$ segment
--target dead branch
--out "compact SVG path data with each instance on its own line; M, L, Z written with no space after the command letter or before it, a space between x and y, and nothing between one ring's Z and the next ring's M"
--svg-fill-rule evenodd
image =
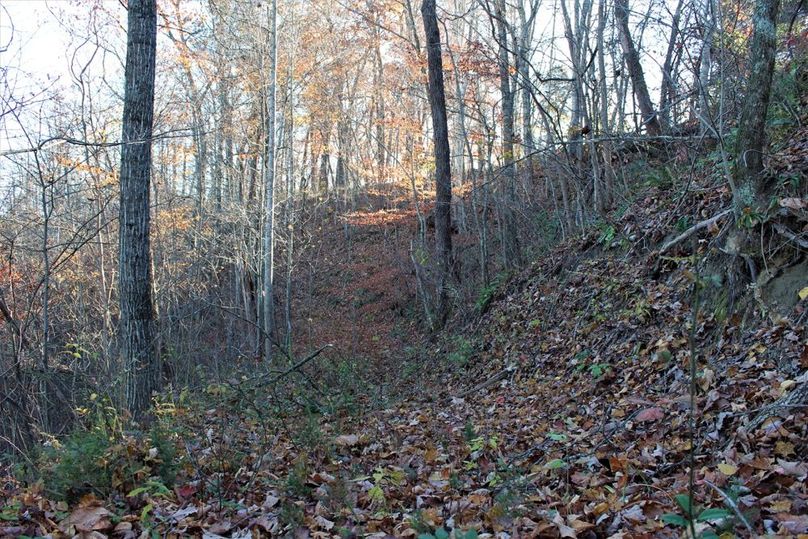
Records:
M731 213L733 209L725 209L709 219L702 221L694 225L678 236L664 244L660 249L658 254L661 255L668 251L670 248L691 236L695 233L714 224L722 218Z

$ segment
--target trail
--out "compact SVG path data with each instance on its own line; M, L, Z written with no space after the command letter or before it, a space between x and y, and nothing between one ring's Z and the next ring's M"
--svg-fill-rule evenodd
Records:
M698 349L695 440L697 531L749 535L751 531L794 536L807 528L808 438L804 406L777 409L755 425L760 411L808 382L802 373L808 363L804 326L756 318L742 326L740 319L723 320L721 311L708 301L696 314L695 342L690 342L692 258L674 250L661 264L651 245L661 244L678 202L657 187L647 191L610 224L611 234L596 229L550 251L496 288L486 312L454 319L442 337L429 342L420 336L407 256L414 218L410 209L386 209L381 200L328 216L311 235L296 273L294 313L311 327L299 333L298 356L331 342L335 348L271 386L246 377L210 387L201 398L164 408L183 461L174 489L163 495L148 489L113 502L91 497L68 509L34 490L19 509L34 515L21 524L0 525L0 536L18 531L83 536L148 537L152 531L164 537L485 537L680 537L687 521L681 502L688 491L690 449L688 364L691 345ZM728 192L718 189L692 193L686 203L710 216L726 205Z

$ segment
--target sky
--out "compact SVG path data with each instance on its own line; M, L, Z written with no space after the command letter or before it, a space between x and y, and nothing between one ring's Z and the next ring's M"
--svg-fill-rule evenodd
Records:
M33 102L35 106L26 106L26 114L46 116L57 107L50 100L57 96L77 95L78 89L71 68L78 73L91 55L96 54L90 71L94 75L105 73L108 79L123 70L117 53L106 54L96 47L96 39L104 47L118 42L115 37L125 37L124 27L120 20L126 13L118 0L0 0L0 65L5 71L0 97L12 95L17 99ZM15 121L5 121L0 136L0 152L18 148L27 143ZM33 118L23 118L30 131L37 132ZM117 81L110 79L109 84L117 85Z
M39 87L40 82L67 77L67 51L69 43L68 33L60 26L51 10L70 7L75 3L66 1L40 0L0 0L0 47L6 51L0 53L0 64L14 71L23 71L33 76L17 78L18 89L34 89Z
M0 81L6 88L0 91L0 95L31 96L48 89L47 95L69 95L77 90L69 65L80 65L93 51L98 52L94 41L79 47L86 36L98 36L99 44L122 50L125 36L125 12L119 0L0 0L0 66L6 70L5 81ZM95 76L104 75L108 78L107 83L116 88L115 73L122 72L120 53L112 51L96 57L91 70ZM646 59L646 78L652 89L658 86L658 61ZM7 131L0 134L0 152L8 149L20 138ZM537 34L545 31L552 14L539 19L545 19L545 25L538 21ZM647 0L637 0L631 4L637 11L647 7ZM543 0L544 9L550 10L559 0ZM560 21L556 21L556 34L561 35L562 26ZM560 55L565 56L565 45L560 43ZM652 45L651 56L659 55ZM653 45L657 42L651 37L648 43ZM77 47L80 53L74 56Z

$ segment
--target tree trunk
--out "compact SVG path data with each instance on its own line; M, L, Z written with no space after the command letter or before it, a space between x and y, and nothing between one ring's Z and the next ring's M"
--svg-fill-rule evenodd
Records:
M662 69L662 77L660 91L660 98L659 107L661 128L668 130L670 126L672 116L670 108L675 88L674 80L675 74L673 70L673 65L674 55L679 33L679 27L684 0L678 0L673 17L671 31L665 58Z
M160 359L154 347L155 333L150 244L150 177L156 49L156 0L129 0L127 46L121 156L119 234L120 243L119 266L120 319L119 328L121 356L125 377L125 405L136 418L148 408L152 392L160 387Z
M750 45L749 77L746 85L747 93L739 124L735 173L737 180L737 188L734 194L737 215L746 208L751 208L758 213L765 210L764 186L761 175L763 168L763 156L766 149L766 120L770 97L772 81L775 64L776 42L776 19L780 4L780 0L757 0L753 18L754 28Z
M511 88L510 66L508 46L505 5L504 1L497 0L493 17L496 21L496 29L499 48L499 66L500 88L502 96L502 142L504 177L504 200L502 205L503 243L503 262L506 267L518 267L521 262L521 255L517 235L513 207L516 202L515 191L516 178L514 160L514 94Z
M277 0L272 0L269 9L270 26L269 45L269 71L267 83L267 96L266 119L267 124L266 141L266 154L264 162L265 195L264 202L262 255L263 267L262 305L263 323L263 345L265 361L271 361L274 332L274 292L273 288L274 274L274 214L275 206L274 193L276 168L275 161L276 150L275 137L277 58Z
M451 179L450 150L448 134L446 106L440 36L436 12L435 0L424 0L421 9L427 44L428 70L428 93L432 116L434 144L434 152L436 164L436 195L435 218L436 256L438 264L437 305L437 314L438 324L442 324L446 320L448 312L448 297L447 288L452 262L451 217Z
M628 0L615 0L615 17L619 32L621 44L634 91L642 116L642 123L645 127L648 134L652 136L658 136L661 132L660 124L650 98L638 52L635 47L629 29L629 9Z

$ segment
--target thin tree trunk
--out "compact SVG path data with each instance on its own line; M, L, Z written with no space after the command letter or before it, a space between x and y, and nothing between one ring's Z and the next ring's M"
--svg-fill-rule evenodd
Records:
M639 55L631 36L629 28L629 7L628 0L615 0L615 18L619 31L621 44L634 91L642 117L642 123L645 127L648 134L652 136L658 136L661 132L660 123L652 104L646 83Z
M424 0L421 9L427 44L429 100L431 106L436 168L436 195L435 218L436 253L438 267L437 304L437 322L442 326L448 315L448 285L452 264L451 211L451 199L452 195L450 153L440 36L436 12L435 0Z
M275 136L277 58L277 0L272 0L269 6L270 29L269 42L269 72L267 82L267 94L266 117L267 128L266 137L266 154L264 162L264 196L262 259L263 265L262 307L263 321L263 349L265 361L272 361L272 350L274 334L274 292L273 288L274 274L274 214L275 206L274 193L276 168L275 161L276 152Z
M662 68L662 77L660 89L660 93L659 110L661 127L665 130L669 130L671 121L671 112L670 108L675 87L674 81L675 73L673 70L674 54L679 33L679 28L684 0L678 0L673 16L671 31L665 58Z
M505 4L503 0L496 0L494 17L496 24L496 30L499 49L499 67L500 89L502 97L502 142L504 178L504 199L501 205L503 248L503 261L506 267L518 267L521 263L521 256L517 234L513 208L516 202L515 190L516 172L514 161L514 96L511 87L510 65L508 47L508 34L506 22Z

